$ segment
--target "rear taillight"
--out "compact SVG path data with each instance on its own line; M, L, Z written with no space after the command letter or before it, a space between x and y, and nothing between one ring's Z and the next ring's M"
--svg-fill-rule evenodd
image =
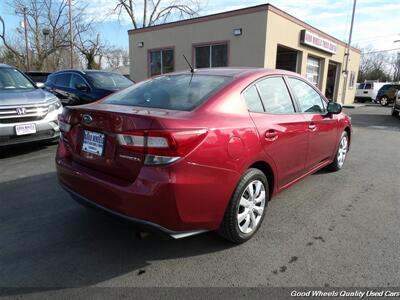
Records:
M145 154L145 164L152 165L168 164L174 162L190 153L192 151L203 141L207 134L207 129L197 129L195 130L189 130L177 131L173 130L169 131L152 131L130 132L118 135L118 140L121 147L130 150L143 153Z
M61 131L66 133L70 131L71 127L67 119L68 119L66 115L62 114L58 115L58 125Z

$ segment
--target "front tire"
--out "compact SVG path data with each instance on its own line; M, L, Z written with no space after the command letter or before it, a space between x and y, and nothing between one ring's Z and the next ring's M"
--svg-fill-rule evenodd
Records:
M334 161L328 166L328 169L332 171L338 171L343 168L343 166L347 157L349 142L348 132L344 131L341 136L337 150Z
M382 98L381 96L380 102L381 106L388 106L389 102L389 100L387 96L383 96Z
M255 235L255 234L261 225L265 215L265 211L269 200L269 188L267 179L264 173L258 169L251 168L247 170L238 184L227 208L218 232L222 237L234 243L239 244L245 242Z

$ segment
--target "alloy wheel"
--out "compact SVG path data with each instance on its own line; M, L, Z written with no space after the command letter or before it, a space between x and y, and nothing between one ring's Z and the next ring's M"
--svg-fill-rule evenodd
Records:
M348 149L348 140L347 136L343 136L340 142L338 151L337 156L338 166L341 168L343 165L345 161L347 155Z
M383 107L384 106L388 105L388 98L386 97L382 97L380 101L380 103Z
M266 194L264 184L259 180L255 180L249 183L242 194L239 204L238 208L237 217L237 221L239 229L242 233L248 234L256 230L259 224L263 214L265 207Z

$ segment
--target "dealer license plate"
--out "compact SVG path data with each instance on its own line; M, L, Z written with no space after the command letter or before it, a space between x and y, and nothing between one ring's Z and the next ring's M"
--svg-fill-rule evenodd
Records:
M32 134L36 133L36 128L35 124L21 124L23 125L19 125L15 126L15 129L16 135L20 136L21 135L25 135Z
M99 133L85 130L84 133L83 143L82 146L82 150L89 153L101 156L103 155L104 146L105 136L103 133Z

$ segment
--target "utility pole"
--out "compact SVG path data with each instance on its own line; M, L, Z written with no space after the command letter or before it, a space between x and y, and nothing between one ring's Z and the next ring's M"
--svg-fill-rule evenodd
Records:
M27 18L27 9L25 6L22 8L24 19L24 32L25 38L26 56L26 66L28 72L30 69L29 49L28 38L28 33L27 29L28 25Z
M71 1L73 0L68 0L69 10L69 17L70 35L70 65L71 69L74 67L73 58L74 40L73 42L73 25L72 20L73 22L72 12L72 8Z
M48 49L48 45L46 44L48 44L47 37L50 33L50 30L48 28L44 28L42 29L42 33L44 36L44 45L46 54L46 58L44 60L44 65L46 69L44 70L48 71L49 69L47 58L48 52L47 54Z
M350 53L351 43L353 28L355 13L356 5L356 1L358 0L354 0L352 14L351 24L350 29L349 38L346 49L345 58L345 67L343 72L344 78L342 95L342 99L341 100L342 104L344 104L346 95L348 79L348 65Z

